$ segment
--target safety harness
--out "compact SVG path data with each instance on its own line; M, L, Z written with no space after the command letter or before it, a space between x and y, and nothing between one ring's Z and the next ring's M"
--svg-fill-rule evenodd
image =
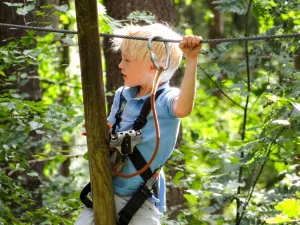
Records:
M119 213L119 218L118 225L125 225L129 224L130 220L147 199L154 194L158 198L158 191L157 182L160 171L160 167L153 172L151 170L149 166L144 172L140 174L144 182L139 188L132 196L128 202L125 206ZM135 121L132 129L136 131L141 130L145 126L147 122L147 118L151 110L150 97L145 100L145 101L139 115ZM147 162L142 155L136 146L131 154L126 155L131 161L137 171L141 170L147 163ZM91 190L91 185L89 182L83 189L80 195L81 200L84 205L89 208L93 208L92 201L87 197ZM112 128L112 132L115 132L116 127L118 126L121 121L121 116L124 109L124 104L126 104L126 99L122 96L123 89L120 96L120 101L119 108L115 116L116 121ZM162 89L156 92L155 98L156 100L159 96L165 89Z
M148 116L152 108L156 132L156 146L153 154L149 162L146 161L136 146L130 154L126 154L125 157L129 158L137 171L136 173L128 175L120 174L116 165L112 164L113 172L118 176L125 178L129 178L137 175L141 176L144 182L132 196L123 209L118 213L119 217L117 223L120 225L128 225L134 215L147 199L154 194L158 197L157 182L161 167L157 168L154 172L151 171L150 166L156 155L159 145L160 134L156 111L154 102L165 89L162 89L156 92L158 85L160 76L163 71L167 70L170 63L169 47L167 42L164 43L166 51L167 58L164 66L158 65L157 59L152 47L152 41L156 39L162 39L158 36L149 37L148 45L150 52L150 56L153 63L157 70L152 87L151 97L146 99L138 117L135 121L132 129L135 131L139 131L146 125ZM120 95L119 109L115 116L116 121L112 128L112 134L114 134L117 127L121 121L121 116L126 104L126 100L122 94L124 87ZM89 182L81 192L80 197L81 200L84 205L89 208L93 208L92 201L87 197L91 191L91 185ZM126 149L129 146L121 146ZM120 158L124 161L124 157Z

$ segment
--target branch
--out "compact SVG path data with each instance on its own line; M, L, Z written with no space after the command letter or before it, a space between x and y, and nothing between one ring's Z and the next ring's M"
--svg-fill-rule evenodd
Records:
M287 128L285 127L283 127L278 133L274 139L273 139L271 144L270 145L269 149L266 151L268 151L266 159L263 163L255 180L249 192L247 197L245 198L247 199L243 207L242 206L242 210L241 217L240 215L238 222L237 220L237 224L240 224L241 220L245 213L245 211L252 197L254 189L263 170L267 162L272 149L272 146L275 144L277 144L276 141L284 130ZM294 109L293 107L290 113L289 113L288 117L290 117Z
M199 70L200 68L208 78L213 82L220 92L232 102L239 107L243 109L245 108L236 102L224 92L218 84L219 83L217 83L211 78L213 77L209 75L204 69L199 66Z
M44 162L54 160L56 159L56 156L52 157L50 157L45 159L39 160L38 159L30 160L28 162L29 166L31 164L34 164L40 162ZM82 154L77 154L79 155L60 155L62 156L66 158L66 159L71 158L77 158L83 156ZM12 168L8 166L9 167L4 167L0 169L2 170L6 170L11 169L11 170L8 174L8 176L10 176L14 173L18 171L16 170L12 170ZM19 162L15 162L13 163L17 163Z
M247 78L247 84L248 94L246 98L246 104L245 102L243 121L241 133L241 136L242 142L245 138L246 130L247 118L247 114L249 101L251 89L251 78L249 62L249 56L248 41L245 41L245 54L246 58ZM248 37L248 23L249 15L253 0L249 0L246 16L245 29L245 37ZM240 217L239 209L241 205L241 202L238 198L237 203L236 225L239 225L243 215L244 211L242 211L242 215ZM243 166L241 166L239 170L238 181L238 183L241 183L243 174ZM240 185L237 189L237 195L238 197L241 192L241 188ZM244 158L244 151L241 151L241 159Z

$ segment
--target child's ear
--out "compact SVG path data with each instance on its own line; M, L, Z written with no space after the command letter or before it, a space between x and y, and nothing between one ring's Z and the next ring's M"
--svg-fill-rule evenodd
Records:
M152 70L156 70L156 67L152 64L151 63L150 69Z
M150 65L150 71L152 72L156 72L156 68L152 62Z

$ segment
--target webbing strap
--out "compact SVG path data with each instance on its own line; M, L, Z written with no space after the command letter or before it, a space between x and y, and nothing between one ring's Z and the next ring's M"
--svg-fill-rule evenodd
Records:
M122 89L122 90L120 94L119 105L117 113L115 114L115 118L116 120L112 127L112 134L115 134L115 131L118 124L120 123L121 119L121 115L123 112L126 104L126 100L123 96L123 94L122 94L125 87L125 85Z
M138 191L134 193L134 194L130 199L123 209L118 213L119 217L119 224L122 225L128 225L133 216L143 204L147 199L149 197L152 195L152 191L151 191L144 185L140 187Z
M147 118L151 110L151 97L150 97L145 100L145 101L139 115L135 121L133 125L133 130L137 131L141 129L145 126L147 122ZM122 95L124 88L123 88L120 95L119 106L119 108L115 116L116 121L115 122L112 127L112 134L115 134L116 127L118 126L121 121L121 116L124 110L126 104L126 100ZM166 89L161 89L157 91L155 95L155 101L159 96L159 95Z
M146 99L142 108L139 115L135 121L132 129L136 131L141 129L145 126L147 122L147 118L151 110L151 97L150 97ZM155 101L159 96L164 90L165 89L163 89L159 90L158 90L155 95Z
M92 201L88 198L87 197L88 195L91 191L91 183L89 182L83 189L80 194L80 199L83 204L88 208L93 208L93 206Z
M148 179L153 179L154 174L156 174L157 170L153 173L150 168L150 167L140 174L144 182L140 187L133 195L123 209L119 213L119 218L118 225L128 225L130 221L134 215L147 199L152 196L153 192L158 196L157 185L156 187L157 181L152 185L148 187L144 185L150 180ZM151 99L149 96L145 101L139 115L135 121L133 126L133 130L140 130L146 125L147 121L147 117L151 110ZM128 155L136 170L138 171L142 169L147 163L137 147L134 147L133 153ZM123 88L120 95L119 109L115 116L116 120L112 128L112 133L114 133L116 128L121 121L121 115L124 110L126 104L126 100L122 95L124 88ZM89 208L93 208L92 202L87 196L91 190L91 186L89 182L84 188L80 194L80 198L84 205ZM155 101L164 90L165 89L161 89L156 92L155 97ZM156 181L158 179L155 177Z
M140 152L137 148L136 146L135 146L132 154L129 154L128 156L133 164L136 170L138 171L142 169L147 163L147 162L144 158ZM144 172L140 174L144 182L148 182L146 181L151 178L152 174L153 174L149 166Z
M152 177L155 173L153 173L149 167L141 174L139 175L143 178L144 184L140 186L140 188L136 191L122 210L118 213L119 217L119 224L122 225L128 225L130 221L134 215L147 199L152 196L153 192L157 192L157 190L156 186L157 182L156 182L151 186L149 187L145 185ZM146 160L144 158L140 152L135 146L133 152L133 153L128 155L134 166L137 171L143 168L145 164L147 164Z

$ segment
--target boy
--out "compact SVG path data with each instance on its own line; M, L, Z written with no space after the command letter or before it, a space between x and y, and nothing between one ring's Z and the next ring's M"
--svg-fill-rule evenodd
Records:
M158 152L150 167L151 171L153 172L164 164L171 154L175 145L179 128L180 119L189 115L193 108L196 84L197 57L201 48L201 37L195 36L184 36L182 41L178 44L176 43L169 43L170 49L170 64L168 70L164 71L160 77L158 90L160 94L155 101L156 109L160 127L161 137ZM124 87L119 88L116 92L111 112L108 118L108 125L110 129L116 121L115 113L120 112L121 101L123 101L121 119L115 127L116 132L125 132L131 130L136 119L139 116L145 101L150 97L151 93L153 80L156 72L156 68L151 61L148 47L146 41L127 39L113 38L113 50L122 52L122 60L119 65L124 81ZM166 208L165 203L165 194L164 175L162 169L159 174L158 182L159 190L156 196L149 197L133 216L130 220L130 225L160 225L159 218ZM145 182L140 175L129 178L125 178L113 175L113 185L115 196L116 213L119 213L139 188ZM166 39L182 39L179 35L166 26L159 23L145 26L140 26L128 25L114 33L132 36L144 37L159 36ZM135 144L138 150L146 161L149 161L155 148L155 144L156 136L152 112L149 113L146 124L141 130L143 138L141 143ZM182 59L182 52L186 58L186 68L180 89L169 87L168 82L180 64ZM158 63L163 65L166 59L164 42L152 42L153 50L157 57ZM86 225L93 224L93 212L91 208L85 208L79 217L75 224L78 225ZM131 174L137 171L131 160L126 160L121 170L121 174Z

